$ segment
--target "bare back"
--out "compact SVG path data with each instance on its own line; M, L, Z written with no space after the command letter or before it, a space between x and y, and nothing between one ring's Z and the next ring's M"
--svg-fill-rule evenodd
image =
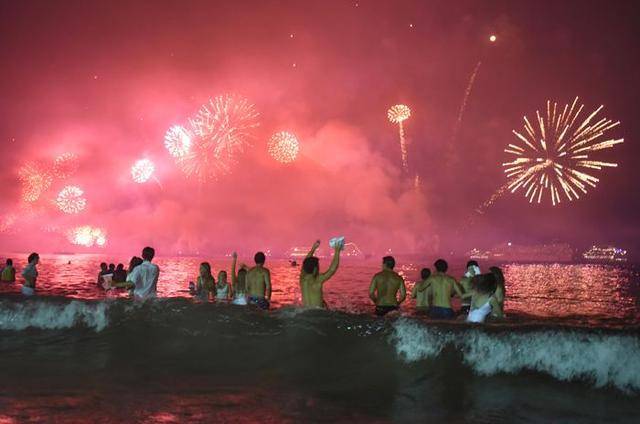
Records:
M377 306L396 306L404 300L406 296L406 289L403 278L395 272L390 270L384 270L374 275L370 288L370 296ZM399 290L401 295L399 300L397 296Z
M451 295L455 292L460 298L462 294L454 278L444 273L437 273L429 277L427 281L430 284L429 291L433 298L433 305L438 307L447 308L451 308Z
M247 292L249 296L261 297L263 298L270 299L271 295L270 271L266 268L261 266L255 266L248 271L246 275L246 282Z

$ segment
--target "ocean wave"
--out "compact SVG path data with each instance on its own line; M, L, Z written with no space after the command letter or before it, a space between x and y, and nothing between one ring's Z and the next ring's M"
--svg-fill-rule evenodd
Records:
M95 302L89 303L75 300L60 302L31 300L21 302L7 301L0 301L0 330L12 330L17 331L31 328L51 330L72 328L78 326L84 326L101 332L109 324L108 313L109 305L105 302Z
M428 327L415 320L403 318L394 322L391 340L397 354L403 361L413 362L437 357L447 345L454 347L463 354L463 362L480 375L488 376L501 373L514 374L527 370L541 372L563 381L579 380L592 382L595 387L613 386L625 392L640 392L640 339L636 336L564 329L519 331L515 328L510 328L509 332L490 332L477 328L465 328L455 331L434 327Z

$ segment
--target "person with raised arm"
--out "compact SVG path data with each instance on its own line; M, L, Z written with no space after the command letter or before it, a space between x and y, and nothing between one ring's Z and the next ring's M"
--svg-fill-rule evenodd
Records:
M264 252L257 252L254 257L254 260L256 265L249 270L246 277L248 300L249 303L257 306L262 309L268 309L270 305L271 295L271 279L269 269L264 266L266 259Z
M375 314L379 316L383 316L392 311L399 309L399 305L406 299L406 288L404 280L400 275L393 270L395 266L395 259L391 256L385 256L382 261L382 271L374 275L369 290L369 296L376 306L375 310ZM400 293L400 297L398 299L398 293Z
M237 305L247 305L247 291L246 282L247 270L244 264L237 271L237 253L233 251L232 272L231 276L232 282L232 287L234 295L233 299L232 304Z
M342 243L334 243L334 253L332 261L327 271L321 274L319 270L319 259L314 255L320 244L319 240L313 244L311 249L304 259L299 279L303 306L311 308L326 308L327 306L323 296L323 286L336 272L339 266L340 253L342 249Z

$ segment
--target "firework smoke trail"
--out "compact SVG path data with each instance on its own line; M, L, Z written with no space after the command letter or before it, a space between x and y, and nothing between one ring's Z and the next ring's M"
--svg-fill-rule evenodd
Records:
M403 168L406 173L408 173L408 153L407 151L405 133L403 123L406 120L411 116L411 111L408 106L399 104L400 105L395 105L388 109L387 115L390 122L398 124L399 128L399 133L401 153L402 163Z
M462 122L468 101L473 89L474 83L482 62L478 61L471 75L461 104L456 122L453 129L451 142L454 143L457 138L458 133L461 127Z
M602 110L603 106L599 107L578 124L584 105L577 106L578 96L572 104L559 108L557 103L546 102L546 116L536 111L537 128L533 126L525 115L524 131L520 132L514 130L513 133L522 144L509 144L504 151L517 157L514 161L503 163L509 181L492 195L477 211L481 213L499 197L508 191L514 193L520 189L525 190L524 196L531 202L541 203L545 192L549 191L549 197L553 206L561 203L562 195L569 201L580 199L580 194L586 194L588 187L595 188L600 179L588 173L608 167L617 167L617 163L594 160L588 156L592 153L611 148L618 144L623 143L624 139L601 139L605 132L618 126L621 122L603 118L592 124L597 114Z

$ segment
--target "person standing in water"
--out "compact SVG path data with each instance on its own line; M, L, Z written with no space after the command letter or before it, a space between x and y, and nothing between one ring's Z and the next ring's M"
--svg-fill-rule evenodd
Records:
M247 295L246 280L247 272L246 268L243 264L236 273L237 265L237 253L233 251L232 272L231 279L233 288L234 297L232 303L235 305L247 305Z
M421 281L417 282L413 287L411 297L416 300L416 312L422 314L426 314L429 308L429 304L428 289L430 285L427 281L431 274L431 270L428 268L423 268L421 271Z
M131 274L127 277L127 281L133 282L134 287L133 294L136 299L143 299L156 297L157 288L157 284L160 272L159 267L151 262L155 255L155 250L151 247L145 247L142 251L142 257L143 261L140 265L135 267Z
M207 300L215 295L216 286L214 276L213 278L211 267L208 262L204 262L200 264L195 291L195 294L204 300Z
M399 309L399 305L406 299L406 287L403 278L393 270L395 266L395 259L391 256L385 256L382 261L382 271L374 275L369 290L369 296L376 306L375 311L376 315L383 316L392 311ZM400 292L400 297L398 300L398 292Z
M503 313L504 309L504 299L506 294L505 283L505 279L502 271L499 267L490 267L490 271L494 276L496 280L496 289L494 294L494 298L499 302L500 308Z
M8 283L12 283L15 282L15 277L16 271L14 267L13 268L13 263L12 259L7 259L6 261L6 265L2 270L0 277L0 281Z
M97 280L97 284L100 286L101 286L103 282L103 278L102 277L107 274L108 274L108 267L107 263L103 262L100 265L100 269Z
M22 272L22 276L25 281L21 290L23 294L28 295L33 295L36 285L36 281L38 276L37 265L40 259L38 253L33 252L29 255L28 259L28 263L25 267Z
M429 311L429 317L433 319L453 319L455 314L451 306L451 297L454 292L462 299L462 293L455 279L447 274L448 265L446 261L442 259L438 259L434 264L436 269L436 273L430 276L427 281L429 285L428 291L428 295L433 298L433 305Z
M216 300L221 301L229 301L232 297L232 289L230 285L227 280L227 271L221 270L218 274L218 280L216 286Z
M465 275L460 279L459 283L462 289L463 297L461 302L461 306L460 313L467 314L470 308L471 289L472 291L471 282L472 278L476 276L481 274L478 262L474 260L471 260L467 262Z
M503 316L501 307L495 296L497 285L496 276L492 273L476 275L472 280L472 287L471 291L472 295L471 300L470 310L466 319L467 322L479 323L483 323L489 315L499 318Z
M255 253L254 260L256 265L249 270L246 277L248 299L248 303L256 305L262 309L268 309L270 305L271 293L271 283L270 272L264 265L266 258L265 254L262 252Z
M304 307L317 308L326 308L327 306L323 297L323 284L327 281L335 274L338 268L339 264L340 253L342 249L342 243L336 243L334 247L334 255L331 263L327 271L323 273L319 273L319 259L314 255L320 244L319 239L313 245L303 262L299 280L302 297L302 302Z

